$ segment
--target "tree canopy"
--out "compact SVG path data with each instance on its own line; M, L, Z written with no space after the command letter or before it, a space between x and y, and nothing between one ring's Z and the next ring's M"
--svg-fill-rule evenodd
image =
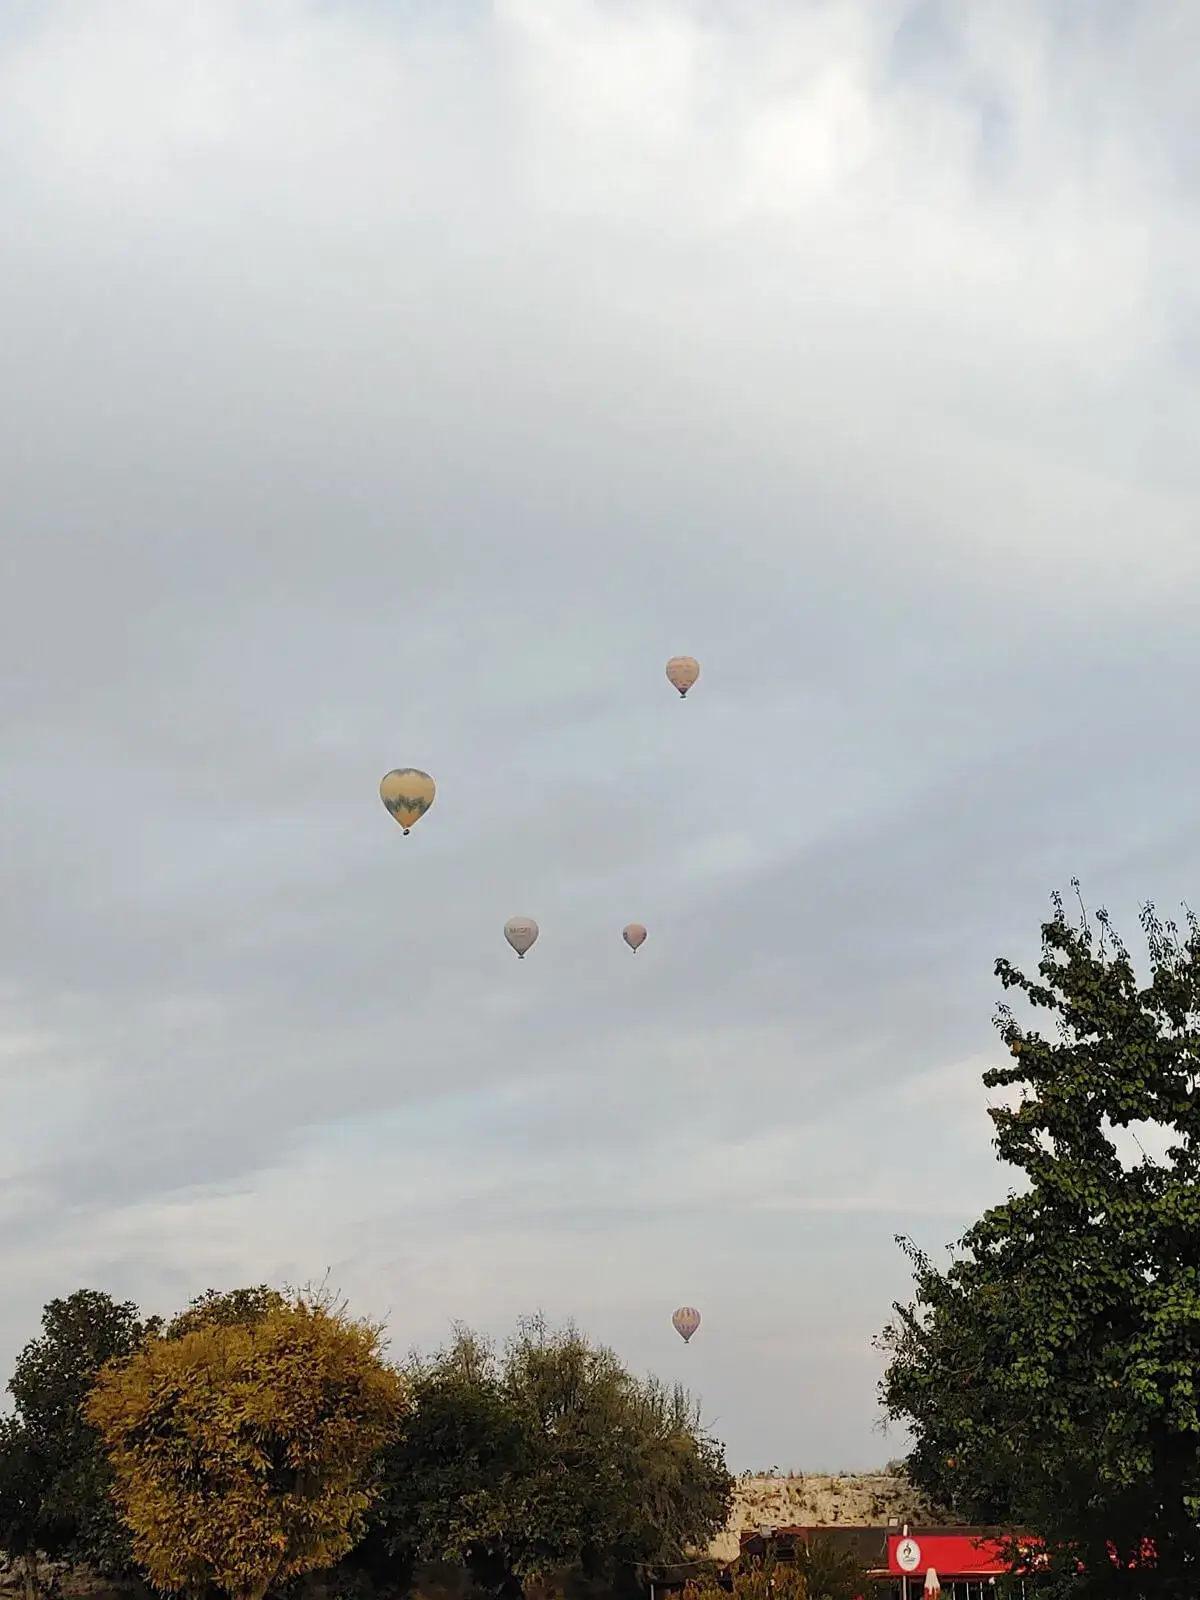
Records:
M214 1587L239 1600L252 1600L320 1571L330 1592L405 1593L414 1568L436 1569L448 1592L533 1593L541 1583L578 1591L619 1585L639 1565L678 1560L705 1545L724 1523L734 1485L688 1394L630 1374L610 1350L592 1344L572 1326L552 1333L540 1318L527 1320L500 1353L464 1329L434 1357L412 1356L402 1372L383 1361L380 1328L351 1320L322 1290L296 1295L260 1286L202 1294L167 1324L91 1290L48 1304L41 1334L22 1352L11 1385L18 1413L0 1423L0 1548L25 1563L31 1600L39 1555L61 1556L195 1597Z
M155 1586L196 1592L215 1584L238 1600L259 1600L269 1587L288 1577L335 1563L357 1540L373 1493L373 1465L402 1415L405 1395L401 1376L382 1360L380 1328L348 1319L342 1310L300 1300L251 1308L251 1321L205 1316L169 1337L152 1335L134 1355L104 1368L86 1404L86 1415L105 1441L116 1477L116 1496L132 1535L133 1551Z
M1106 913L1070 922L1057 895L1034 979L1003 958L994 969L1002 984L1053 1023L1053 1037L1020 1023L1006 1003L994 1019L1013 1061L984 1073L985 1086L1019 1091L1017 1101L990 1109L998 1156L1024 1175L1025 1187L985 1213L958 1243L945 1270L906 1240L915 1269L915 1299L901 1306L880 1339L890 1358L881 1390L887 1414L911 1427L915 1442L908 1466L915 1484L971 1521L1016 1523L1045 1538L1053 1572L1094 1593L1193 1596L1200 1567L1200 922L1188 911L1186 936L1147 905L1141 913L1151 976L1142 984ZM1114 1130L1155 1131L1166 1152L1123 1161Z
M272 1312L286 1306L288 1302L284 1294L264 1284L230 1291L208 1290L193 1299L186 1310L174 1317L166 1327L165 1337L180 1338L205 1326L253 1325L260 1322Z
M16 1422L0 1439L9 1491L20 1481L28 1517L36 1493L36 1549L50 1556L81 1560L102 1574L125 1577L133 1570L127 1532L115 1512L110 1495L112 1475L96 1430L88 1423L81 1408L101 1367L111 1358L129 1355L156 1324L142 1322L136 1306L95 1290L82 1290L48 1303L43 1311L41 1335L28 1343L18 1357L8 1387L16 1405ZM7 1540L18 1540L17 1529L10 1525Z
M714 1572L688 1581L683 1590L682 1600L730 1600L810 1600L802 1561L779 1562L768 1558L738 1565L732 1574L730 1590L724 1588Z
M727 1589L719 1582L715 1571L689 1581L683 1590L683 1600L731 1600L856 1600L868 1591L868 1568L853 1552L837 1550L828 1538L818 1537L798 1541L792 1559L781 1561L772 1556L739 1563L731 1575L731 1588Z
M573 1327L553 1333L536 1317L525 1322L499 1357L487 1343L461 1328L449 1348L430 1360L415 1360L409 1374L413 1404L403 1432L386 1453L382 1492L371 1519L377 1546L394 1560L462 1563L481 1587L500 1593L565 1572L593 1580L634 1565L679 1559L690 1547L706 1544L724 1523L733 1486L718 1445L702 1431L696 1409L684 1391L633 1377L610 1350L593 1345Z
M45 1456L18 1417L0 1417L0 1549L22 1562L26 1600L31 1600L36 1591L38 1554L53 1538L53 1532L47 1525L45 1513L46 1492L50 1477Z

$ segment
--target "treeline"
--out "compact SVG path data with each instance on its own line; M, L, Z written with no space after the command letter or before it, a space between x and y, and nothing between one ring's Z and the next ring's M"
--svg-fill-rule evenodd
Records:
M40 1334L23 1349L8 1386L15 1410L0 1422L0 1548L23 1566L28 1600L35 1600L43 1561L74 1563L112 1581L135 1580L197 1600L211 1590L247 1600L318 1581L327 1594L354 1600L404 1596L430 1568L444 1587L514 1599L536 1588L611 1594L637 1590L639 1569L683 1559L709 1542L725 1523L734 1487L719 1444L708 1435L687 1392L638 1377L572 1327L551 1331L539 1317L525 1321L500 1352L464 1328L438 1353L390 1362L380 1325L355 1318L323 1291L281 1293L263 1286L225 1293L208 1291L168 1323L92 1289L47 1304Z

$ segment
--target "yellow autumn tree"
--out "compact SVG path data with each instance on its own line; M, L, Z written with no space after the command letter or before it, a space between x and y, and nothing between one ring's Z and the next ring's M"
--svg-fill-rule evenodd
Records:
M132 1536L134 1555L157 1588L198 1595L214 1584L236 1600L260 1600L269 1587L292 1575L332 1565L357 1542L372 1495L374 1461L403 1418L405 1391L401 1377L382 1359L382 1329L349 1319L342 1310L298 1297L250 1323L204 1323L177 1338L152 1337L135 1355L104 1367L84 1407L88 1419L99 1431L115 1473L117 1504Z

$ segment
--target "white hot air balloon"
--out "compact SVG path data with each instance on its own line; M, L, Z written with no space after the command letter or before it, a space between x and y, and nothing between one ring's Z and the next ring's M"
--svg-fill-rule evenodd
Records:
M692 1307L681 1307L674 1312L672 1319L673 1326L687 1344L700 1326L701 1319L699 1311Z
M632 923L623 928L623 939L635 953L647 937L647 929L639 923Z
M520 959L524 959L526 953L537 940L539 933L538 924L530 917L513 917L505 923L504 933L506 940L515 951Z

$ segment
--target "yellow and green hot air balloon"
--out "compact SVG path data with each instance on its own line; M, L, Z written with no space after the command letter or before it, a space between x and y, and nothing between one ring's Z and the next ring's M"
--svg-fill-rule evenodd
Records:
M386 808L407 835L414 824L428 811L435 797L436 785L430 775L418 769L406 768L389 771L380 783L380 796Z

